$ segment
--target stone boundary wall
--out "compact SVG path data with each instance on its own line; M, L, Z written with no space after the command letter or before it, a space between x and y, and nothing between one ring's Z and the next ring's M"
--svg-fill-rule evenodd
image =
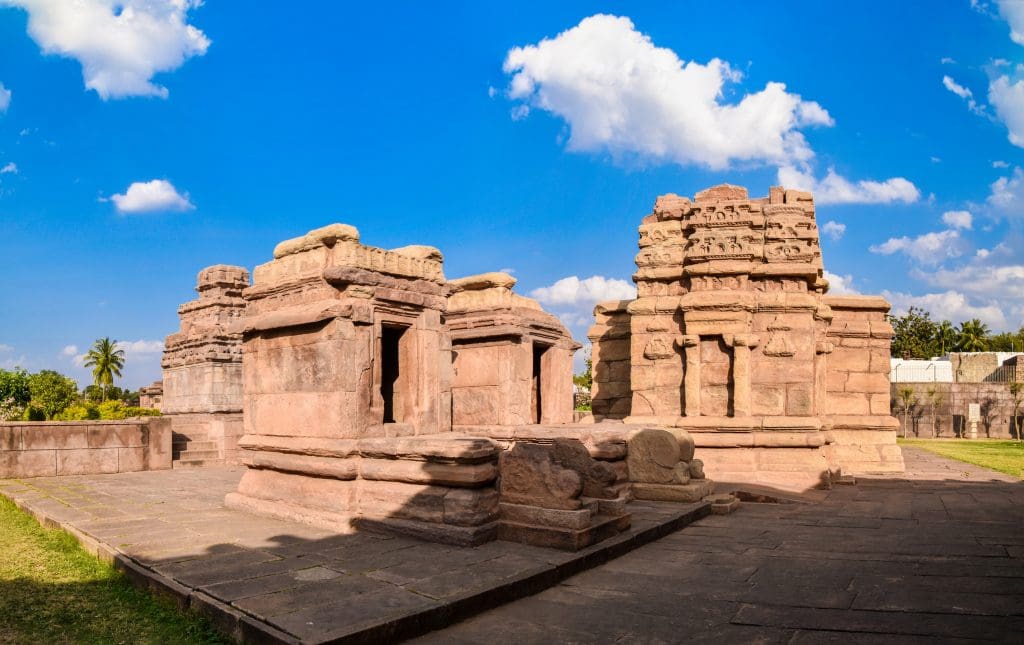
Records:
M934 388L942 397L942 401L934 409L935 436L949 438L963 436L967 431L968 404L979 403L981 410L981 420L978 424L978 438L1018 438L1012 422L1013 404L1007 383L924 383L893 383L890 390L891 413L900 423L899 436L904 436L903 425L904 421L903 406L898 394L900 389L908 387L914 390L916 401L908 410L906 436L911 437L929 438L933 436L933 411L927 395L928 390ZM1024 426L1024 402L1018 411Z
M0 478L20 478L68 475L102 474L171 469L171 423L168 418L154 418L117 421L55 422L7 422L0 424Z

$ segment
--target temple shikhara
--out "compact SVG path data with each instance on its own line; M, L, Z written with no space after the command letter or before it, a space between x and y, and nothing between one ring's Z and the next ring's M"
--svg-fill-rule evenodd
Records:
M335 223L277 245L270 260L249 274L241 267L214 266L199 273L199 299L180 307L181 331L168 337L164 361L162 408L172 418L177 450L248 467L227 506L345 531L367 525L458 545L499 538L576 550L630 527L634 499L688 502L710 499L715 510L730 511L736 500L714 496L714 480L797 490L828 485L844 474L903 470L889 407L889 304L875 296L827 296L812 197L808 193L772 187L768 197L751 199L743 188L723 184L689 198L665 195L640 225L636 300L600 303L589 336L593 349L593 415L573 423L572 355L582 347L556 318L513 290L516 280L503 272L447 280L440 250L424 245L387 250L365 245L354 227Z

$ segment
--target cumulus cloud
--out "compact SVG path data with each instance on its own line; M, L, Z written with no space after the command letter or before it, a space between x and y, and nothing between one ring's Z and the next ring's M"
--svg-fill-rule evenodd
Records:
M536 44L510 49L503 68L511 77L507 95L525 106L550 112L566 120L571 130L566 146L573 151L606 151L615 156L637 155L658 161L723 169L735 161L761 163L790 163L809 160L814 155L799 129L814 126L833 126L831 115L819 104L786 91L784 83L770 82L761 91L744 95L736 104L723 101L724 87L741 80L742 74L717 57L704 64L680 59L673 50L656 46L649 37L637 31L629 18L598 14L584 19L577 26Z
M957 230L945 230L920 235L914 238L905 236L898 238L891 238L881 245L873 245L868 249L873 253L889 255L897 252L901 252L924 264L936 265L950 258L956 258L963 254L965 244Z
M989 100L995 108L996 114L1008 129L1008 138L1011 143L1019 147L1024 147L1024 81L1018 81L1012 84L1007 76L1001 76L991 81L989 88Z
M971 229L973 220L972 215L969 211L948 211L942 214L942 221L948 226L955 229Z
M839 240L845 233L847 225L833 221L827 221L822 228L823 232L834 240Z
M778 171L778 181L783 186L812 192L817 203L822 204L886 204L899 202L910 203L917 201L920 197L920 191L913 183L902 177L895 177L884 181L864 180L853 182L840 175L830 168L824 178L819 180L806 168L802 169L792 166L781 166Z
M624 280L611 278L596 275L582 280L575 276L570 276L559 280L550 286L537 288L530 292L530 295L545 305L557 306L562 305L586 305L591 307L598 302L606 300L623 300L636 298L636 291L635 286Z
M1009 167L1009 164L1005 161L1000 160L996 160L992 162L992 167L996 169L1004 169Z
M823 277L829 282L829 293L833 295L858 295L861 293L853 287L853 278L851 274L841 275L832 273L826 270Z
M1019 217L1024 216L1024 171L1019 167L1015 167L1010 176L999 178L990 185L990 194L986 202L996 213L1010 217Z
M132 96L168 96L168 89L151 81L156 73L175 70L191 57L205 54L211 42L202 31L187 23L189 11L201 5L203 0L0 0L0 6L17 7L28 11L28 33L44 52L76 59L81 64L85 86L97 92L103 100Z
M17 165L13 162L8 162L0 168L0 175L5 174L18 174L18 169Z
M996 0L999 14L1009 24L1011 31L1011 38L1016 44L1024 45L1024 4L1018 0ZM971 0L972 7L978 8L978 5L982 5L983 9L987 9L987 3L980 2L980 0Z
M9 106L11 99L12 93L10 90L6 89L3 83L0 83L0 113L6 112Z
M76 345L71 344L64 347L61 351L61 355L67 357L75 356L79 351Z
M157 211L183 211L195 209L186 192L183 196L168 180L156 179L147 182L133 182L123 194L115 194L111 198L119 212L127 214L152 212Z
M995 304L976 305L971 303L965 294L954 290L950 290L943 292L926 294L917 296L900 292L883 291L883 294L893 306L893 314L903 314L912 306L923 308L931 313L934 319L949 320L956 322L977 318L997 331L1008 327L1007 318L999 306Z

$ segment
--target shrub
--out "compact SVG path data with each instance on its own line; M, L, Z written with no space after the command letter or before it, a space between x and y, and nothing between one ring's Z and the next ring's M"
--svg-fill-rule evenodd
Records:
M51 419L76 401L78 394L78 387L75 381L52 370L43 370L28 377L31 394L31 406L43 411L44 419Z
M123 401L117 400L108 400L96 406L98 410L100 419L105 420L119 420L123 419L127 416L125 412L126 407Z
M152 408L148 408L133 406L129 406L124 409L126 417L152 417L161 416L160 410Z
M54 416L54 420L61 421L100 420L100 413L96 405L88 403L81 403L70 406L60 413Z
M22 419L26 421L43 421L47 420L45 411L40 407L34 404L29 404L24 411Z

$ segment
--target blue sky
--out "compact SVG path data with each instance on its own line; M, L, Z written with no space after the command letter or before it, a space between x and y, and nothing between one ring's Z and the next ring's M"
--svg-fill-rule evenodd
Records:
M177 305L191 299L197 271L216 262L252 266L267 261L276 242L335 221L356 225L365 243L388 248L420 242L443 250L449 278L497 269L513 269L519 292L536 296L583 340L594 301L630 295L637 226L660 193L690 194L721 181L745 185L757 196L778 182L815 191L825 264L836 290L886 294L899 310L916 303L955 321L979 316L997 331L1024 324L1024 258L1021 249L1024 188L1024 3L1018 1L882 2L694 2L320 3L283 11L279 3L176 0L0 0L0 367L53 368L88 382L75 358L99 336L125 341L129 362L122 385L136 388L158 378L162 338L177 329Z

